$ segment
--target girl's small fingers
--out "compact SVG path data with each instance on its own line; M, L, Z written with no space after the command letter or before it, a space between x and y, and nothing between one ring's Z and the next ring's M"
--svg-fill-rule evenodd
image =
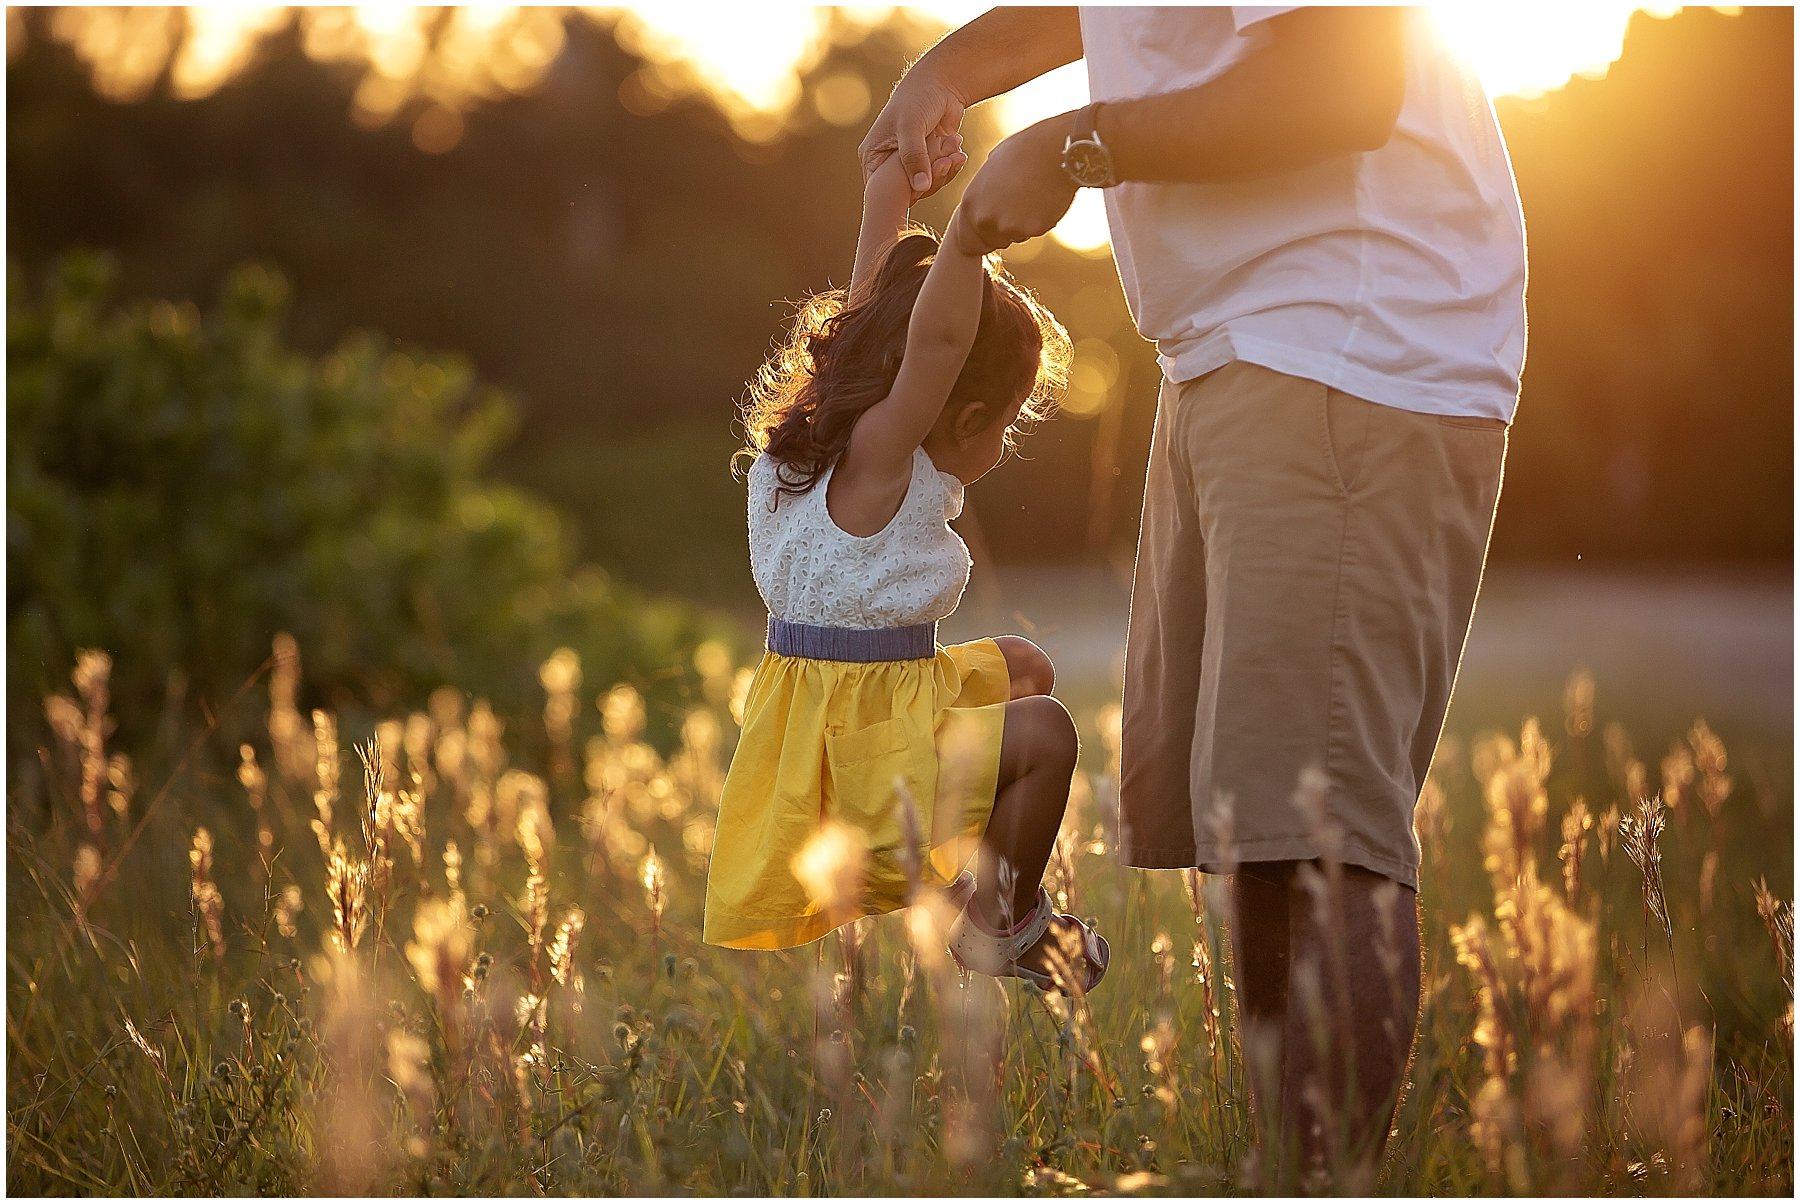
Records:
M963 140L960 134L950 134L934 133L930 138L930 144L935 156L941 156L956 152L962 148Z

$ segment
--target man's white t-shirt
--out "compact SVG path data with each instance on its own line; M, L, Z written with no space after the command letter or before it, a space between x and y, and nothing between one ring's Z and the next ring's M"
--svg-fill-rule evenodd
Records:
M1198 185L1127 182L1105 191L1112 243L1124 290L1139 331L1157 342L1164 374L1174 382L1190 380L1237 359L1312 380L1375 402L1423 413L1513 419L1525 349L1525 253L1523 220L1509 161L1491 104L1470 70L1443 47L1427 15L1415 8L1406 15L1405 97L1391 139L1377 150L1339 155L1306 168L1247 181ZM1222 74L1273 36L1265 23L1290 8L1190 8L1082 7L1081 29L1093 100L1119 100L1190 88Z

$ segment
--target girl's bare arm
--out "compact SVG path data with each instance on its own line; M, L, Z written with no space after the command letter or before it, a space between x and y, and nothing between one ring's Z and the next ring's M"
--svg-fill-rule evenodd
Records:
M863 299L879 270L882 260L908 225L908 210L918 195L908 182L901 164L897 161L870 174L865 181L864 200L856 253L846 304L855 305ZM968 159L961 149L961 136L935 135L928 141L933 173L941 179L947 179Z
M961 209L953 216L919 294L910 319L903 359L890 394L865 412L854 427L841 469L854 480L859 494L869 488L892 496L896 507L911 477L912 455L936 423L967 358L979 324L984 288L983 257L974 250ZM889 170L885 163L878 176Z
M864 300L884 258L906 225L913 194L898 163L872 173L865 182L863 207L855 258L846 303L852 307Z

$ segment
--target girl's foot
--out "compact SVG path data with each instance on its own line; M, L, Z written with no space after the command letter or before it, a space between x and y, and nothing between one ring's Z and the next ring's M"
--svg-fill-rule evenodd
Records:
M1076 917L1054 912L1047 893L1040 888L1035 906L1019 923L1005 930L992 925L976 913L973 899L963 911L951 931L951 952L961 966L997 977L1020 977L1043 989L1069 994L1063 980L1075 976L1084 982L1083 993L1099 984L1109 964L1110 950L1105 939Z

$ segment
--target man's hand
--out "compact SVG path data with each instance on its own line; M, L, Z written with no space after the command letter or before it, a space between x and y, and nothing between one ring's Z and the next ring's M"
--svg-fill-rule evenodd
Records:
M890 157L897 154L917 197L933 195L955 175L961 164L947 166L926 147L929 134L957 135L966 108L998 95L1082 56L1078 12L1073 6L1003 6L992 9L952 32L918 60L900 81L858 148L865 179Z
M1077 186L1061 165L1061 153L1074 115L1065 113L1030 126L1004 140L991 153L963 195L958 212L967 225L969 240L983 252L997 250L1048 233L1061 219L1073 202Z
M903 208L909 207L935 192L950 180L969 160L962 148L962 137L956 134L946 135L934 132L928 136L926 143L933 185L921 192L907 178L898 156L890 155L864 176L865 199L873 188L887 188L903 199Z
M927 138L957 136L965 108L962 99L922 63L901 80L860 144L859 152L865 180L896 153L917 200L930 196L954 178L967 158L955 163L944 157L934 157Z

